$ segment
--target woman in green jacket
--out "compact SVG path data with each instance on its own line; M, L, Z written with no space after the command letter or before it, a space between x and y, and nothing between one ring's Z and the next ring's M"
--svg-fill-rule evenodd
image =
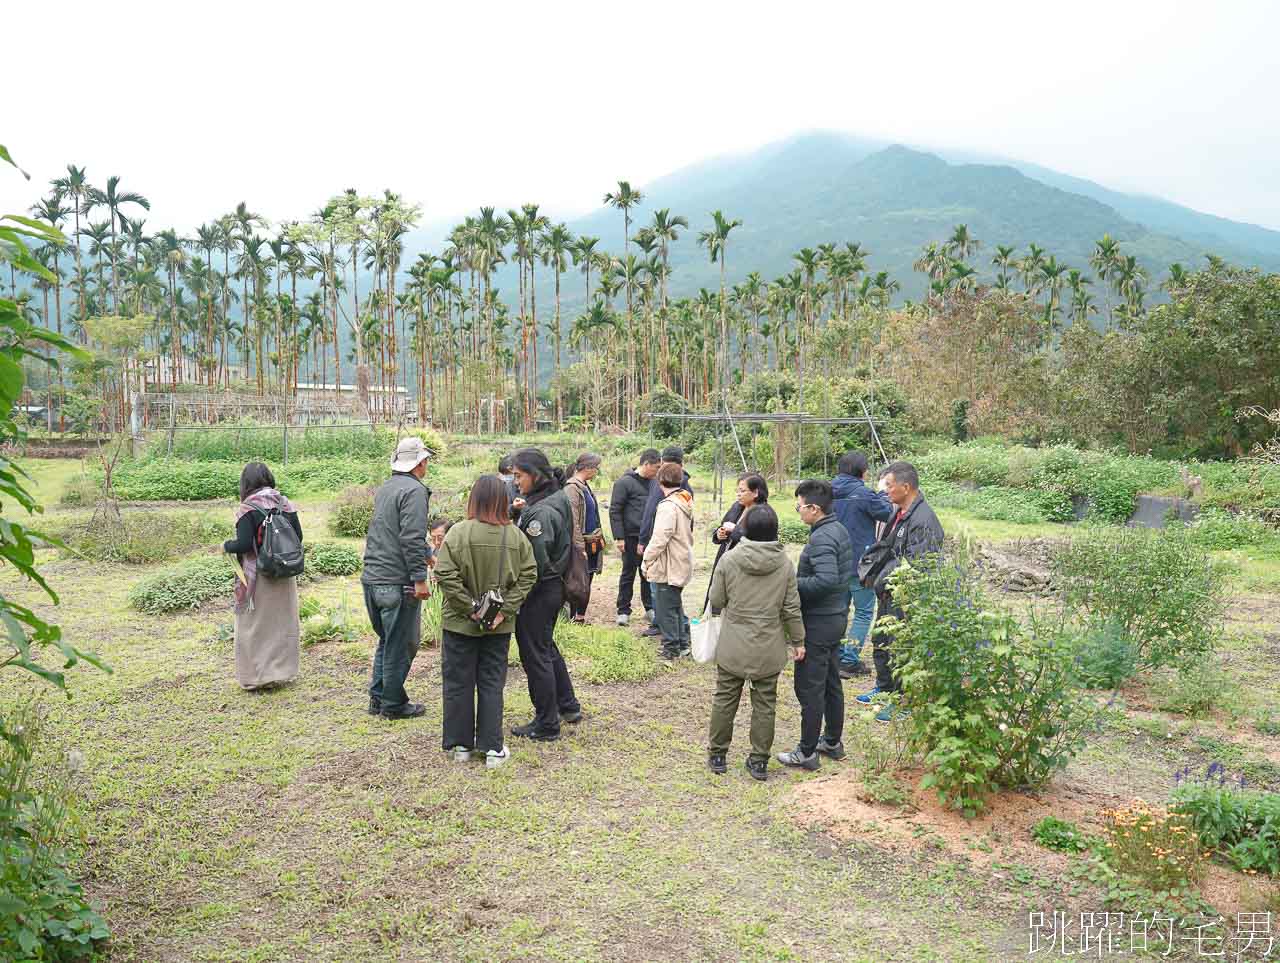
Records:
M751 752L746 761L746 770L755 779L764 780L774 736L778 678L788 659L804 659L804 629L794 567L778 538L778 515L769 504L758 504L745 516L743 537L734 550L726 554L713 574L710 590L710 604L721 612L721 627L716 651L717 681L710 721L708 766L715 774L727 771L726 759L744 684L751 681Z
M477 753L491 767L501 766L509 756L502 737L503 700L510 636L517 612L538 577L532 546L524 534L511 523L506 485L495 475L483 475L472 486L466 520L450 528L439 551L435 574L442 596L443 747L458 761L468 761ZM486 622L486 609L498 609Z

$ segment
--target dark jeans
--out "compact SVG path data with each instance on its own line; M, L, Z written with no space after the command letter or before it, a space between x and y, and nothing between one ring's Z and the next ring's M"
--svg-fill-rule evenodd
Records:
M515 631L521 662L527 677L530 698L535 710L534 724L542 731L559 732L561 713L577 712L580 708L564 660L554 640L554 630L563 602L563 584L558 577L538 582L521 607L516 620Z
M404 586L394 585L363 585L366 609L378 642L368 691L371 705L386 713L401 712L409 702L404 683L419 647L421 636L420 601L411 595L406 595Z
M652 584L656 623L661 632L663 648L670 652L679 652L690 648L690 631L689 624L682 607L682 587L656 582Z
M639 575L641 600L645 610L652 610L654 606L652 589L650 584L640 571L641 557L638 551L638 536L626 536L622 561L622 570L619 583L617 602L617 610L619 614L631 615L635 577Z
M847 615L805 618L805 658L794 663L794 690L801 707L801 724L800 749L806 754L814 753L821 735L830 743L839 742L842 736L844 717L844 694L839 672L839 659Z
M896 692L901 690L901 682L895 667L892 652L893 636L875 627L872 634L873 654L877 688L885 692ZM890 615L900 619L904 616L903 610L894 604L889 593L879 593L877 599L879 617Z
M467 636L444 629L442 633L443 749L460 747L484 752L503 749L503 692L506 678L510 633L479 636Z

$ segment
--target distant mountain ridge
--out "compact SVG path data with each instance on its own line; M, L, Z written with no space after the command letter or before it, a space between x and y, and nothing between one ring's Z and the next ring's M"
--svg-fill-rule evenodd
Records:
M700 287L719 288L719 269L696 242L698 232L710 226L713 209L745 222L730 235L727 265L730 284L757 270L768 281L794 269L794 253L825 242L857 241L870 251L868 271L886 271L902 285L901 298L919 298L925 291L925 278L910 267L926 243L945 239L959 222L984 243L971 262L985 278L994 276L989 260L996 244L1011 244L1023 252L1032 241L1063 262L1085 270L1094 242L1107 232L1150 271L1153 289L1175 260L1190 268L1202 266L1206 252L1269 270L1280 270L1280 232L1204 214L1161 199L1122 193L1086 180L1028 164L990 159L981 163L841 133L820 131L797 135L750 152L701 161L641 186L645 201L632 212L633 231L649 221L655 209L666 208L689 219L690 229L671 247L672 291L676 296L694 295ZM567 223L573 233L600 236L602 248L621 255L623 244L622 213L604 207ZM565 310L573 314L583 307L581 278L574 272L562 280ZM445 230L418 233L419 249L440 250ZM501 269L495 282L507 293L516 286L513 267ZM538 270L540 315L551 285L547 270Z

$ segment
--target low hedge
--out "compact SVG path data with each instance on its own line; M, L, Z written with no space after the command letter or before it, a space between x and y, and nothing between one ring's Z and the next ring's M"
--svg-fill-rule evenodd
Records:
M113 477L113 487L117 496L124 501L199 501L219 499L237 499L240 475L244 466L241 462L185 461L175 459L157 459L125 463L117 467ZM389 475L389 462L383 459L373 461L348 458L295 462L274 472L279 489L287 495L335 491L350 485L368 485L380 483Z
M167 568L138 582L129 594L129 605L146 614L163 614L184 609L193 609L206 602L219 597L229 597L233 591L236 575L229 557L225 555L212 555L193 558Z
M313 574L340 576L354 575L362 569L362 558L359 552L350 546L332 542L306 543L305 550L305 562L307 571Z

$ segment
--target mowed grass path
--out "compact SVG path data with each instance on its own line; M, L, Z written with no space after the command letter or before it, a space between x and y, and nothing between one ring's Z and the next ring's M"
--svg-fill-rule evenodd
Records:
M705 740L714 670L683 663L645 682L578 686L588 717L556 745L513 744L514 759L501 771L454 763L441 751L438 649L424 647L410 680L411 695L428 706L424 719L392 724L364 714L367 663L362 646L320 646L304 652L299 682L276 693L247 694L234 683L226 606L166 617L143 617L126 606L129 588L150 570L61 559L49 552L43 569L64 600L56 610L7 572L0 572L2 590L56 618L74 641L103 655L116 672L72 671L73 700L47 693L49 751L85 754L77 779L88 842L78 869L114 931L108 961L661 960L992 960L1025 958L1028 910L1102 910L1100 894L1044 868L977 867L922 840L915 849L888 849L873 832L851 839L796 827L793 787L854 767L827 763L817 777L772 769L769 783L757 784L742 773L748 710L744 704L728 776L714 777L705 770ZM1246 724L1254 702L1276 686L1274 597L1261 597L1250 611L1249 635L1226 654L1233 674L1246 681L1238 718L1170 724L1155 713L1113 722L1061 779L1104 782L1114 793L1160 799L1171 773L1194 750L1206 761L1205 732L1272 754ZM799 717L788 674L780 687L777 750L794 744ZM360 612L358 580L325 580L304 591ZM507 723L525 721L530 710L522 673L513 668L507 686ZM955 516L987 539L1042 534L1039 526L991 525ZM700 505L699 552L704 576L688 591L690 610L701 600L709 551L706 502ZM850 740L885 739L849 704ZM322 532L326 502L303 502L310 539ZM0 700L9 700L29 686L12 675L0 679ZM597 584L597 594L612 597L615 560Z

